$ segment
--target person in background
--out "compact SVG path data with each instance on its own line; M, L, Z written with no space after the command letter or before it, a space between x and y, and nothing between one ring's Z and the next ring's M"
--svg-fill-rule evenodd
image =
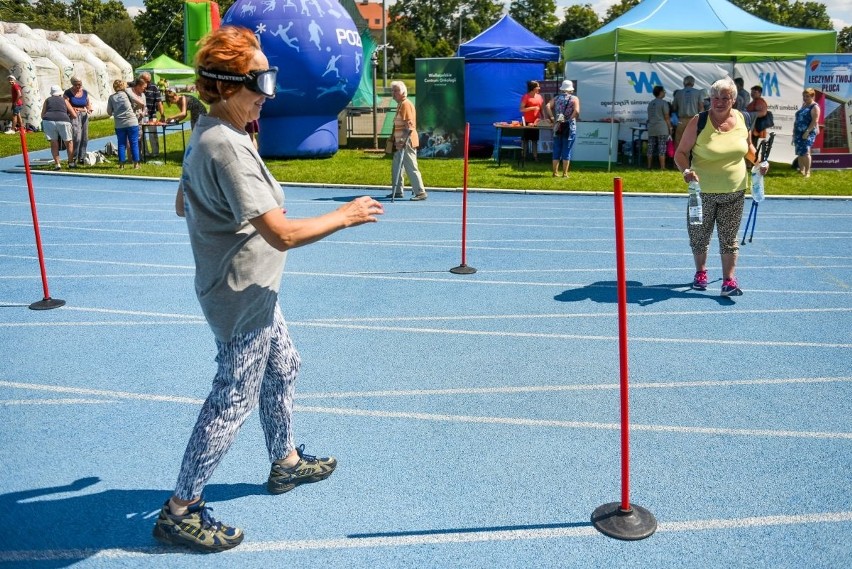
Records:
M83 88L82 80L78 77L72 75L71 80L71 87L64 92L63 96L70 104L76 113L76 117L71 122L73 142L75 150L74 162L69 162L69 167L73 167L76 165L84 165L87 151L88 137L88 120L92 110L92 104L87 90Z
M755 161L755 148L751 141L745 117L732 107L737 92L735 83L728 77L713 83L710 89L711 106L706 126L698 134L698 117L691 119L676 150L675 163L682 171L685 182L700 181L703 221L700 225L687 224L688 232L696 270L692 287L697 290L706 290L708 282L706 264L710 240L715 226L718 236L722 268L721 297L742 296L735 274L739 243L737 236L743 212L744 196L750 177L745 158ZM761 173L766 174L768 166L761 168ZM693 157L690 167L690 152Z
M125 164L127 148L129 146L135 170L140 168L139 136L140 132L139 121L125 82L121 80L114 80L113 85L114 92L107 100L107 114L114 119L119 161L118 169L123 169Z
M144 125L147 121L147 104L145 96L145 91L147 87L147 82L140 76L130 85L125 90L130 100L139 125Z
M519 109L522 114L524 120L524 124L528 126L534 126L542 117L542 113L544 105L544 101L540 93L541 88L539 82L534 80L527 81L527 92L522 96ZM538 153L539 129L524 129L522 136L522 153L526 156L531 145L533 158L536 162L538 159Z
M809 178L811 174L811 167L812 161L811 150L819 129L820 107L815 101L815 89L808 88L803 91L803 103L795 115L793 133L793 141L798 162L798 170L804 177Z
M338 462L332 457L321 458L304 453L304 444L296 447L293 419L295 385L301 359L293 344L278 302L286 251L318 241L340 230L372 222L384 211L380 203L365 195L319 217L287 219L283 211L284 193L251 143L245 129L246 123L258 119L264 101L275 96L278 69L270 66L253 32L237 26L223 26L206 35L196 55L197 88L202 100L211 105L208 114L200 118L187 147L175 203L176 214L185 217L195 264L195 288L200 305L215 338L217 369L211 391L202 406L185 451L173 494L162 506L152 534L158 541L206 552L223 551L243 542L243 531L215 520L202 496L204 488L254 408L258 407L271 469L265 486L270 494L283 494L303 484L323 481L333 473ZM285 505L270 506L284 513Z
M552 165L552 176L557 178L559 171L559 164L562 163L563 177L568 177L569 168L576 137L576 120L580 112L580 99L573 95L574 89L572 80L564 80L560 86L558 95L548 103L549 114L554 117L554 127Z
M684 89L679 89L674 92L671 108L671 112L677 114L678 120L674 138L675 148L679 147L681 137L688 124L692 117L705 110L705 104L700 90L694 88L695 78L690 75L686 75L683 80Z
M74 145L72 134L71 121L76 117L76 113L69 101L62 97L62 90L57 84L50 87L50 96L44 101L41 113L42 129L47 139L50 143L51 152L54 160L54 170L61 170L61 165L59 155L59 145L61 139L66 145L69 169L74 167Z
M742 77L738 77L733 80L737 88L737 94L734 108L742 112L746 112L747 106L750 100L750 92L744 89L744 81Z
M766 102L762 97L762 86L756 85L750 89L751 100L744 110L752 114L752 123L754 126L751 131L751 143L756 146L759 140L767 136L766 130L757 130L756 126L758 118L765 117L768 111L768 106Z
M12 111L12 122L10 128L4 133L9 134L15 134L18 128L24 128L22 120L21 113L23 106L23 92L14 75L9 75L7 78L10 86Z
M402 168L408 176L413 194L410 201L419 201L427 199L427 195L417 163L417 149L419 145L419 137L417 129L415 107L407 97L407 87L403 81L392 81L391 86L392 96L398 105L396 114L394 118L392 136L394 148L392 167L392 193L386 197L391 198L403 198L404 192L402 173Z
M176 105L178 109L177 113L171 116L165 117L165 122L170 123L176 123L185 119L188 113L190 117L191 128L194 129L200 117L207 114L207 108L197 99L190 95L179 95L174 88L168 88L165 92L165 97L167 105Z
M157 122L158 116L163 122L165 119L163 104L162 93L156 84L152 81L151 74L147 72L142 72L139 77L147 83L144 91L146 106L146 122L149 123ZM150 145L152 158L159 156L159 140L157 128L151 127L147 133L147 138Z
M647 131L648 135L647 160L647 167L651 170L654 153L658 155L660 169L664 171L666 163L666 146L672 134L672 127L670 118L669 103L664 99L666 92L664 88L658 85L653 88L654 99L648 105Z

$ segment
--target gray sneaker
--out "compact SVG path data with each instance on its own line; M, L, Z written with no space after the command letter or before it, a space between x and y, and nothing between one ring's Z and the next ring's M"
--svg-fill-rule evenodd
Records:
M326 457L320 458L304 453L304 445L300 445L296 450L299 456L299 460L296 465L288 468L281 465L277 461L273 462L267 484L268 491L273 494L279 494L287 492L301 484L321 481L329 477L336 468L337 462L334 457Z
M427 195L426 191L416 195L411 198L410 197L410 201L422 201L427 199Z

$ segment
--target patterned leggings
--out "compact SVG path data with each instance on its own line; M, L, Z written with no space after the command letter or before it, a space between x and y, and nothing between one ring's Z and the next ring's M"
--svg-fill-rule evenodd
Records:
M703 212L703 223L699 225L687 225L691 248L694 254L702 254L707 252L715 223L718 236L720 254L737 254L739 247L737 235L740 227L744 204L744 189L738 192L718 194L701 192Z
M238 335L227 342L217 342L218 353L216 359L218 367L211 391L203 405L187 446L176 485L175 496L182 500L189 500L200 496L208 480L229 449L238 431L251 412L260 403L260 417L270 461L284 458L295 448L292 424L292 418L295 381L300 365L300 358L292 343L280 308L276 306L274 320L269 326Z

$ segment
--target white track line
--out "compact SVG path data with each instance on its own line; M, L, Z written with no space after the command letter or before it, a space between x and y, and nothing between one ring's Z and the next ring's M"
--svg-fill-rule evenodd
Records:
M584 517L583 525L577 526L575 521L561 528L559 523L545 524L552 527L526 527L487 530L483 528L389 532L375 536L367 534L325 539L312 539L257 542L246 541L238 547L217 555L240 555L277 552L383 548L466 543L475 543L592 537L601 535L593 526L587 525ZM816 524L845 523L852 521L852 511L842 511L754 517L659 522L656 532L663 533L722 531L728 530ZM132 548L0 551L0 562L30 562L84 559L107 560L147 557L153 554L185 554L185 550L156 546Z
M300 412L389 419L410 419L420 421L503 425L554 428L604 430L617 431L621 429L620 423L609 423L504 417L455 415L430 413L402 412L334 407L325 407L297 405L294 408ZM768 437L852 440L852 433L840 432L800 431L764 429L741 429L663 425L631 424L629 429L637 431L757 437ZM0 381L0 387L35 390L53 393L70 393L142 401L152 401L201 405L204 400L196 398L143 394L119 391L64 387L4 381Z

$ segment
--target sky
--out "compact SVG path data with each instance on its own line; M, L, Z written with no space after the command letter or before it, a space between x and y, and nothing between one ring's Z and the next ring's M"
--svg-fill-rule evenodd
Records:
M848 26L852 26L852 2L849 0L827 0L820 2L826 6L828 15L832 20L835 29L839 31ZM605 14L607 9L618 2L615 0L556 0L557 8L557 16L561 19L563 15L564 8L571 5L582 4L591 4L592 7L602 18ZM135 17L140 11L144 10L144 5L142 0L122 0L131 16ZM393 4L395 0L388 0L388 5Z

